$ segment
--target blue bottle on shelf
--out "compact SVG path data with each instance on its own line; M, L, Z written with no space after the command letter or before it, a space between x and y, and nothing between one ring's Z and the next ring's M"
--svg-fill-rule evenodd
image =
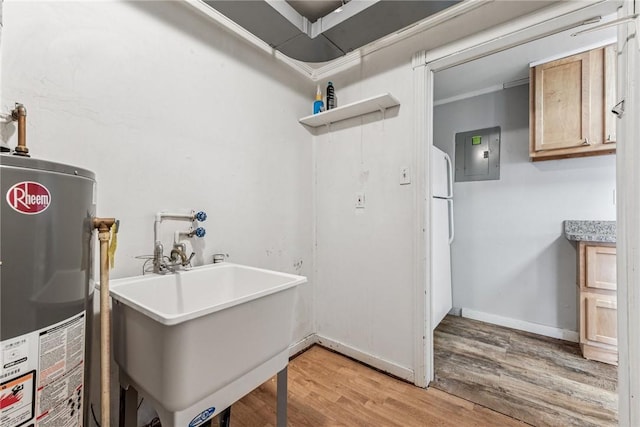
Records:
M317 114L323 111L324 111L324 104L322 100L322 94L319 85L317 87L317 91L314 103L313 104L313 114Z

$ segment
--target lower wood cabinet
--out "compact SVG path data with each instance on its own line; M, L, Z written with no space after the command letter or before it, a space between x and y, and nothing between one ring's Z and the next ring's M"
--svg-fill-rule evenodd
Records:
M585 358L617 365L618 356L617 349L617 327L616 262L615 244L587 242L579 242L578 249L578 275L580 318L580 345Z

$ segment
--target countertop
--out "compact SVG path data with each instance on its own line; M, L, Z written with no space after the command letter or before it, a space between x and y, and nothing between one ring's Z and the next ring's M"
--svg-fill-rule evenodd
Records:
M565 236L568 240L577 241L585 241L607 243L616 243L616 222L614 221L577 220L564 220L564 230Z

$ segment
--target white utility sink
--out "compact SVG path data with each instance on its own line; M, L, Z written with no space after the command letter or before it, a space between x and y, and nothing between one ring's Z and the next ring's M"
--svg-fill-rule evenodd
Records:
M131 385L144 397L152 401L165 427L192 425L192 421L204 413L209 419L286 367L288 360L288 350L292 337L293 307L296 287L308 280L304 277L224 262L195 268L166 275L148 275L115 280L111 281L110 293L113 299L113 337L114 357L120 369L120 381L123 386Z

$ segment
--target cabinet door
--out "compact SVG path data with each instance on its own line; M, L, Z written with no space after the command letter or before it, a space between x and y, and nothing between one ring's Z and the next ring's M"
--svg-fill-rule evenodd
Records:
M535 88L534 93L535 128L534 133L534 150L539 151L560 149L580 146L589 144L590 110L590 102L591 98L590 89L590 51L536 66L534 73Z
M615 46L611 45L532 67L530 73L530 158L534 161L616 153L615 116L610 112L616 101L616 59Z
M584 328L582 328L584 333L583 340L613 346L617 346L617 304L615 295L607 295L584 293L583 296Z
M586 271L585 284L585 288L589 289L616 290L617 286L616 269L616 248L604 246L585 246L585 264Z

